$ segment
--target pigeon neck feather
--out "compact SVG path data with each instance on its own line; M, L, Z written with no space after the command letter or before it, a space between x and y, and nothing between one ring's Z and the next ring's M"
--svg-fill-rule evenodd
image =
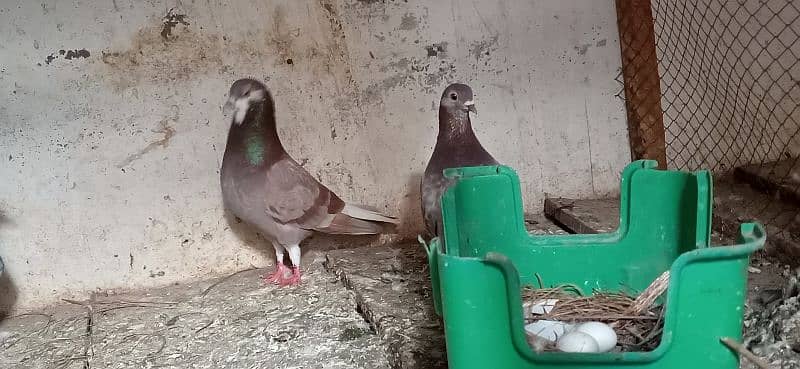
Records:
M466 143L477 142L477 139L471 126L471 121L468 112L457 109L448 109L444 107L440 107L439 112L439 132L437 142L451 143L461 145Z
M245 118L241 124L232 123L231 130L231 140L235 140L242 147L244 155L250 165L257 166L272 163L279 159L285 152L277 133L274 114L274 109L269 102L262 102L252 106L247 113Z

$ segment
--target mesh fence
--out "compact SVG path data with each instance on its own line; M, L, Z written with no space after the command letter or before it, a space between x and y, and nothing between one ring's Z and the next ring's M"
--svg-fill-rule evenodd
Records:
M636 122L639 130L631 129L632 150L637 157L659 159L659 145L669 168L684 170L711 169L717 178L734 173L739 177L749 176L760 191L769 195L769 201L755 201L739 206L743 218L754 218L784 229L796 222L797 208L786 204L787 197L799 198L800 176L800 79L800 3L784 0L700 0L692 2L669 0L617 0L623 68L619 78L624 86L622 95L627 101L629 122Z

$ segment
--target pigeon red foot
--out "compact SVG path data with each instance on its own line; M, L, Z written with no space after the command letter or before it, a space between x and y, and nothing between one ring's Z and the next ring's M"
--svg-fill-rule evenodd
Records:
M290 276L290 277L282 279L282 280L277 283L281 286L292 286L299 285L301 281L301 272L299 267L292 267L292 272Z
M278 263L274 272L273 273L265 274L262 278L265 284L270 284L268 283L277 284L284 279L285 273L289 270L283 263Z

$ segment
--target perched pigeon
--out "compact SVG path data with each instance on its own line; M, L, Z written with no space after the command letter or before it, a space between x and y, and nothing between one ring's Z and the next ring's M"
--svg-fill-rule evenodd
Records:
M469 86L459 83L448 85L441 97L439 111L439 131L435 148L424 173L421 183L421 197L425 228L431 237L440 237L442 232L441 205L441 197L451 183L443 176L443 171L448 168L491 165L498 165L497 161L483 148L472 129L469 112L477 113L473 98L473 92Z
M276 128L274 102L265 85L253 79L240 79L230 87L229 99L225 106L226 111L235 110L221 167L221 186L225 206L241 219L257 228L273 245L276 255L276 271L263 277L266 281L282 285L293 285L300 283L300 243L315 231L333 234L365 235L391 232L397 222L396 218L384 215L359 205L347 204L313 177L286 152L279 139ZM287 277L288 268L283 264L284 251L288 252L292 264L291 275Z

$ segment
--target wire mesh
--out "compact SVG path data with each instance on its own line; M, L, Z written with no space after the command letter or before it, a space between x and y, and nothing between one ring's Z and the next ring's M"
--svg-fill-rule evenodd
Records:
M759 179L752 183L766 195L746 205L748 215L781 229L794 228L797 222L797 206L786 206L787 199L799 200L800 174L800 20L800 3L787 0L701 0L692 2L668 0L617 0L624 69L617 79L625 85L622 95L628 100L628 119L637 122L639 133L631 129L632 143L639 137L663 137L668 168L684 170L711 169L717 176L735 174ZM648 72L647 56L653 53L642 40L642 19L652 16L652 35L657 63L660 99L643 99L638 96L654 91L633 77ZM652 131L652 121L656 118L663 120L663 133ZM631 147L635 156L647 157L646 150Z

